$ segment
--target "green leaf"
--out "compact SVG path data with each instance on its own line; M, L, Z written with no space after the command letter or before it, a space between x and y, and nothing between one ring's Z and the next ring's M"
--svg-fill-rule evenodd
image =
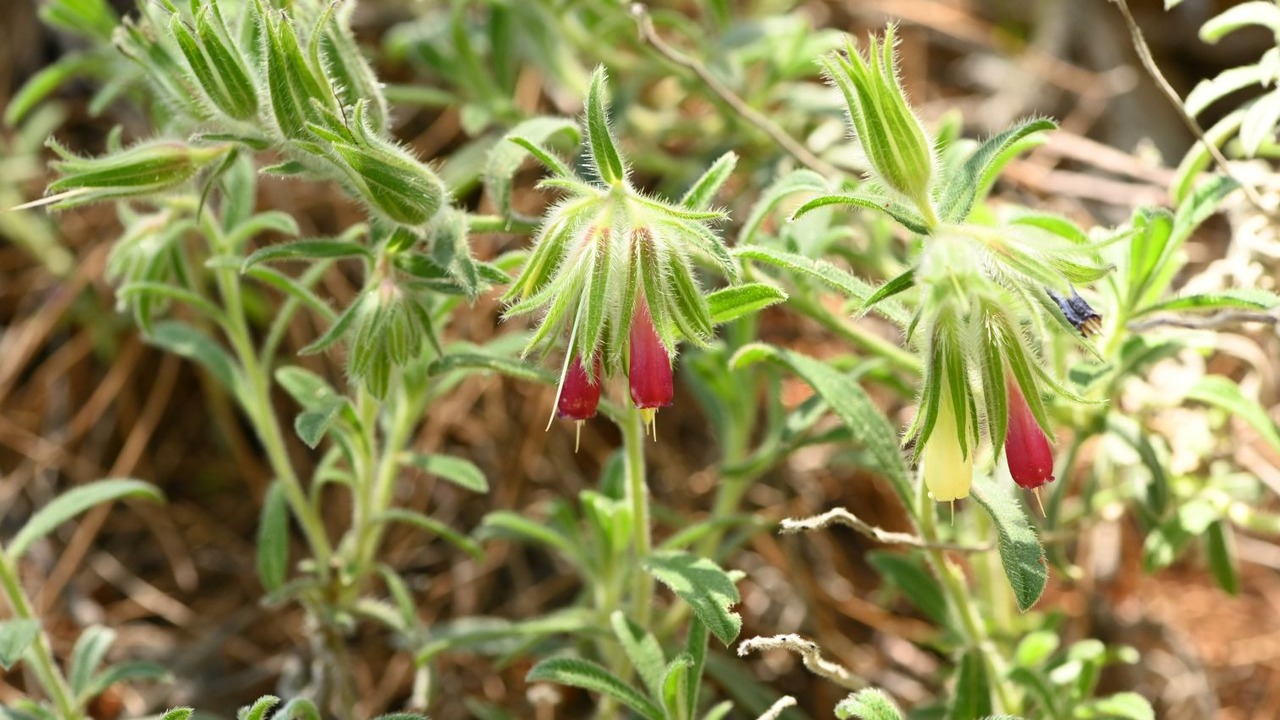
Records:
M115 631L100 625L92 625L79 635L72 651L67 679L74 694L80 697L88 687L90 680L94 675L116 637Z
M586 567L583 551L572 539L544 522L538 522L511 511L495 511L486 514L477 533L477 537L482 540L493 538L507 538L540 544L557 551L580 568Z
M274 696L266 695L254 702L252 706L247 708L242 708L237 714L237 720L265 720L269 711L279 703L280 699Z
M1135 692L1124 692L1090 702L1077 709L1076 717L1088 719L1097 718L1103 718L1111 720L1156 720L1156 714L1149 701Z
M32 75L11 98L4 112L4 123L13 129L38 105L61 86L93 65L99 59L76 53L66 55Z
M692 608L695 614L717 638L727 646L737 637L741 629L741 617L729 608L740 601L740 596L732 578L710 559L697 557L685 551L666 550L653 553L643 560L644 569L673 591Z
M950 616L945 596L935 577L927 570L916 555L892 551L874 551L866 555L866 559L886 581L897 587L902 594L939 626L945 627L950 624Z
M6 671L10 670L21 658L27 648L39 635L41 628L40 620L13 618L0 623L0 666Z
M579 688L609 697L632 709L648 720L664 720L663 710L633 688L596 663L574 658L563 657L544 660L533 667L526 676L526 682L547 681Z
M837 718L844 720L855 718L859 720L901 720L901 713L882 691L872 688L868 688L848 696L837 705L834 710Z
M981 650L969 650L962 655L956 677L956 684L947 711L946 720L979 720L991 714L992 706L985 661Z
M161 349L195 362L205 368L218 382L223 388L235 394L239 393L239 367L223 347L202 331L187 323L175 320L168 320L157 323L145 336L145 340L150 344Z
M730 151L719 157L689 189L680 200L679 204L683 207L697 211L708 210L719 190L732 174L738 159L736 153Z
M686 713L686 706L684 699L691 680L690 675L694 662L692 658L687 654L682 653L676 657L663 669L659 695L667 718L693 717Z
M371 522L378 523L384 523L395 522L404 523L438 536L453 544L478 560L483 559L483 551L475 541L442 523L419 512L400 508L392 508L374 517Z
M421 667L443 652L463 650L486 655L502 655L530 645L548 636L562 634L578 637L600 632L596 615L584 608L570 608L528 620L516 622L501 618L478 616L466 616L453 621L433 624L427 631L426 640L415 653L415 663Z
M762 283L745 283L715 291L706 297L712 324L719 325L756 312L775 304L787 300L787 294L778 288Z
M1222 201L1229 195L1239 188L1239 183L1231 176L1215 175L1196 187L1189 197L1179 203L1174 214L1174 219L1170 242L1180 247L1202 223L1221 209Z
M875 292L862 303L859 313L864 315L881 301L907 290L914 286L914 278L915 268L913 267L881 285Z
M63 493L35 512L9 543L5 551L10 560L19 559L32 544L52 531L58 526L92 507L128 497L140 497L163 502L163 495L154 485L135 479L105 479L75 487Z
M1180 205L1192 190L1201 173L1212 163L1212 157L1204 142L1197 142L1188 151L1176 169L1169 186L1170 197L1174 203ZM1219 148L1229 140L1239 129L1244 117L1244 109L1238 109L1229 113L1205 131L1205 139L1214 146Z
M362 243L333 239L308 239L267 246L259 249L245 259L241 267L241 273L260 263L287 260L304 261L353 257L372 258L372 252Z
M77 696L78 702L84 704L117 683L147 680L156 681L168 681L172 676L167 667L158 663L149 661L132 661L108 667L94 676Z
M1233 6L1202 24L1200 28L1200 38L1207 43L1214 44L1225 35L1250 25L1262 25L1269 29L1272 34L1280 34L1280 8L1273 3L1265 0L1254 0Z
M754 244L756 235L765 220L783 200L792 195L802 192L820 193L828 190L827 181L819 174L810 170L796 170L779 178L766 188L752 207L751 211L739 232L736 245L740 247Z
M1014 654L1014 660L1017 665L1029 668L1037 667L1045 663L1060 646L1060 639L1056 631L1046 630L1037 630L1027 634L1019 642Z
M606 90L607 75L603 66L598 66L593 74L586 104L587 126L587 137L591 155L600 180L608 186L623 182L626 178L626 170L609 127L605 96Z
M1016 485L1009 482L1001 482L981 475L975 477L972 492L973 496L992 518L997 532L997 544L1003 568L1012 588L1020 610L1025 612L1035 605L1043 592L1048 580L1048 569L1043 549L1022 505L1015 496Z
M1206 550L1210 569L1219 586L1230 595L1239 595L1240 589L1239 569L1234 550L1234 530L1222 520L1217 520L1210 525L1205 536Z
M640 627L630 620L620 611L615 611L610 618L614 633L632 665L642 680L651 697L658 698L663 697L663 683L666 660L661 647L653 634Z
M1249 105L1242 120L1238 137L1240 144L1240 152L1246 157L1254 157L1263 143L1269 140L1274 141L1277 124L1280 119L1280 92L1273 91L1264 95Z
M811 277L844 294L847 299L860 302L872 294L872 288L868 283L824 260L809 258L805 256L768 247L754 245L734 248L733 255L739 258L767 263L798 274Z
M1134 318L1156 312L1236 310L1263 311L1270 310L1280 305L1280 296L1258 288L1226 289L1220 292L1185 295L1142 308L1140 312L1133 315Z
M1208 375L1199 379L1186 394L1186 398L1225 410L1230 416L1242 419L1252 427L1268 444L1275 452L1280 452L1280 433L1268 414L1256 400L1246 397L1238 385L1226 377L1215 375Z
M955 177L947 178L939 206L942 220L946 222L962 222L968 217L975 203L990 187L996 176L1011 157L1028 146L1027 140L1038 133L1055 130L1057 126L1053 121L1041 118L1033 118L1022 122L984 141L965 162Z
M435 361L428 367L428 374L434 376L457 370L478 371L493 371L519 380L554 386L558 378L552 373L514 358L476 352L450 354Z
M831 194L813 198L794 211L789 219L793 221L816 209L833 205L849 205L885 213L909 231L918 235L927 235L932 231L926 221L915 210L881 195L859 195Z
M187 707L181 707L167 710L159 720L189 720L194 713L194 709Z
M558 136L568 137L575 146L581 141L580 132L576 123L566 118L548 117L536 117L522 121L513 128L490 150L484 173L484 184L494 201L498 214L505 217L513 215L511 205L511 193L514 176L529 155L531 146L544 153L543 145ZM512 142L513 138L520 138L523 143Z
M473 463L468 460L453 456L412 452L405 452L400 455L400 463L418 468L429 474L433 475L476 493L488 493L489 485L482 471Z
M316 407L304 411L296 417L294 425L295 431L299 438L310 448L315 449L329 429L342 410L350 404L346 397L334 395L328 398Z
M288 572L289 562L289 511L283 487L279 480L273 480L269 486L265 495L263 508L259 523L257 539L256 568L264 589L269 592L274 592L283 586Z
M906 507L913 507L913 490L898 442L896 430L856 382L823 362L796 352L754 342L742 348L730 359L730 367L737 369L762 361L768 361L787 368L801 377L826 401L876 461L879 468L888 478Z

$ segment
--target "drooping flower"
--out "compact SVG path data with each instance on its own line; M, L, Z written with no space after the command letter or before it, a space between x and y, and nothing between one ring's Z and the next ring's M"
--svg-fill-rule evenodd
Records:
M568 369L560 390L557 406L557 413L559 417L580 421L590 419L596 415L601 393L601 374L599 358L594 359L594 381L588 375L580 356L575 356Z
M922 466L921 470L926 487L935 501L947 502L968 497L972 483L973 467L973 448L969 447L967 453L960 443L960 432L956 419L950 388L944 377L941 389L936 423L926 440L921 460Z
M656 331L646 299L642 296L638 299L630 330L630 354L628 376L631 398L635 406L641 410L646 426L651 426L657 409L671 404L673 396L673 376L670 356Z
M1005 441L1005 453L1010 472L1016 484L1027 489L1034 489L1054 480L1053 472L1054 460L1048 438L1038 423L1027 402L1019 385L1011 373L1006 373L1006 384L1008 403L1008 423Z
M596 415L601 393L601 384L603 379L600 360L598 356L593 361L593 377L589 377L580 355L575 357L567 369L559 391L557 403L557 413L559 417L575 420L575 453L579 445L582 423Z

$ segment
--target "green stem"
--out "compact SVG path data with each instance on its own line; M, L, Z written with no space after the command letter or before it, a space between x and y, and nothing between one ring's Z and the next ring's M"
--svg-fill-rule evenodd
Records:
M921 362L917 356L903 349L899 346L865 330L832 312L816 300L797 294L789 300L789 306L814 320L837 336L864 351L883 358L897 368L917 376L922 372Z
M354 529L358 536L356 549L357 575L362 576L373 571L373 562L385 528L384 522L371 522L390 508L396 479L400 468L399 455L407 443L415 425L414 419L420 414L413 411L418 405L401 396L395 401L385 443L381 447L381 454L375 454L376 460L371 484L360 489L365 498L365 515ZM376 452L376 419L368 423L371 437L370 450Z
M989 638L978 611L974 606L959 570L947 558L944 551L934 546L940 541L935 518L934 504L922 482L919 490L917 511L920 535L924 541L931 546L925 551L941 582L941 586L959 623L958 630L964 638L966 647L977 649L987 666L990 687L994 688L997 712L1012 712L1016 707L1006 682L1007 669L1004 659Z
M323 581L329 577L332 548L324 529L322 520L309 501L290 459L270 395L271 384L266 369L259 361L248 327L238 273L235 268L218 267L215 277L228 316L224 329L244 372L246 385L237 396L260 439L276 478L281 484L290 507L309 543L317 572Z
M80 720L83 716L76 704L71 687L55 663L48 638L42 628L30 647L30 666L46 693L50 695L62 720ZM27 620L37 620L27 597L21 586L14 559L0 548L0 583L16 618Z
M632 601L633 619L642 627L648 627L650 622L653 596L653 579L638 566L651 552L651 536L648 486L647 488L644 453L645 427L639 409L629 408L622 428L625 457L626 497L631 510L633 529L633 538L636 566L631 574L634 584Z

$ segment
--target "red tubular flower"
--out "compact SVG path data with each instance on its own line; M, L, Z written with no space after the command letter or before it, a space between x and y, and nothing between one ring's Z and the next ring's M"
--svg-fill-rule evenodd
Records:
M630 330L630 355L628 375L631 398L635 407L641 409L647 425L651 425L656 409L671 404L673 396L673 380L671 360L657 333L645 298L641 295L638 299Z
M1019 385L1011 375L1005 375L1008 400L1008 424L1005 442L1005 449L1009 470L1015 482L1024 489L1035 489L1054 480L1053 473L1054 459L1048 439L1036 420L1028 405Z
M595 382L590 381L580 356L576 356L566 374L559 396L557 407L557 413L559 417L580 421L590 419L596 415L601 392L601 373L599 357L594 360Z

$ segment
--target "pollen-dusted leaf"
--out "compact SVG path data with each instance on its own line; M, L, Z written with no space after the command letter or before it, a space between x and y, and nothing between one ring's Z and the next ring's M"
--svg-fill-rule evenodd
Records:
M575 687L612 698L633 710L647 720L664 720L663 710L642 694L615 676L602 666L590 661L567 657L558 657L541 661L531 669L525 678L526 682L547 681Z
M484 184L493 199L498 213L504 217L512 216L511 199L513 177L530 154L530 146L545 152L544 145L557 137L565 137L575 146L580 142L580 131L576 123L566 118L548 117L536 117L522 121L510 130L490 151L484 171ZM514 137L522 139L524 143L513 142Z
M760 283L745 283L724 288L713 292L706 297L706 301L710 316L710 320L713 325L719 325L760 311L775 304L786 301L788 297L785 292L771 285Z
M289 566L289 509L283 486L279 480L273 480L268 487L259 521L257 537L256 568L260 580L266 592L275 592L283 586L287 577Z
M598 66L593 74L586 104L587 130L588 144L593 162L601 181L607 185L613 185L623 182L626 178L626 169L609 127L607 107L605 98L607 75L603 66Z
M466 459L454 456L413 452L405 452L400 455L401 463L418 469L476 493L486 493L489 489L489 484L482 471L473 463Z
M1020 610L1025 612L1032 608L1039 599L1048 581L1048 569L1043 548L1022 506L1014 495L1018 487L1011 483L998 481L982 475L974 477L972 495L991 517L997 533L997 545L1003 568Z
M689 189L680 200L680 205L691 210L700 211L710 208L715 197L719 190L732 174L738 159L737 154L731 151L719 157Z
M859 385L853 379L818 360L796 352L759 343L753 343L740 348L730 360L730 367L738 369L757 362L766 361L788 368L805 380L831 407L862 444L891 483L906 507L913 507L914 493L898 442L896 430Z
M660 549L642 560L645 570L673 591L692 608L694 613L721 642L728 646L739 635L741 628L741 617L729 609L741 600L732 577L710 559L696 556L686 551Z
M0 667L7 671L11 669L21 658L29 645L39 635L41 628L40 620L35 619L11 618L0 623Z
M853 694L841 701L834 709L836 717L842 720L901 720L901 713L882 691L874 688L868 688Z

